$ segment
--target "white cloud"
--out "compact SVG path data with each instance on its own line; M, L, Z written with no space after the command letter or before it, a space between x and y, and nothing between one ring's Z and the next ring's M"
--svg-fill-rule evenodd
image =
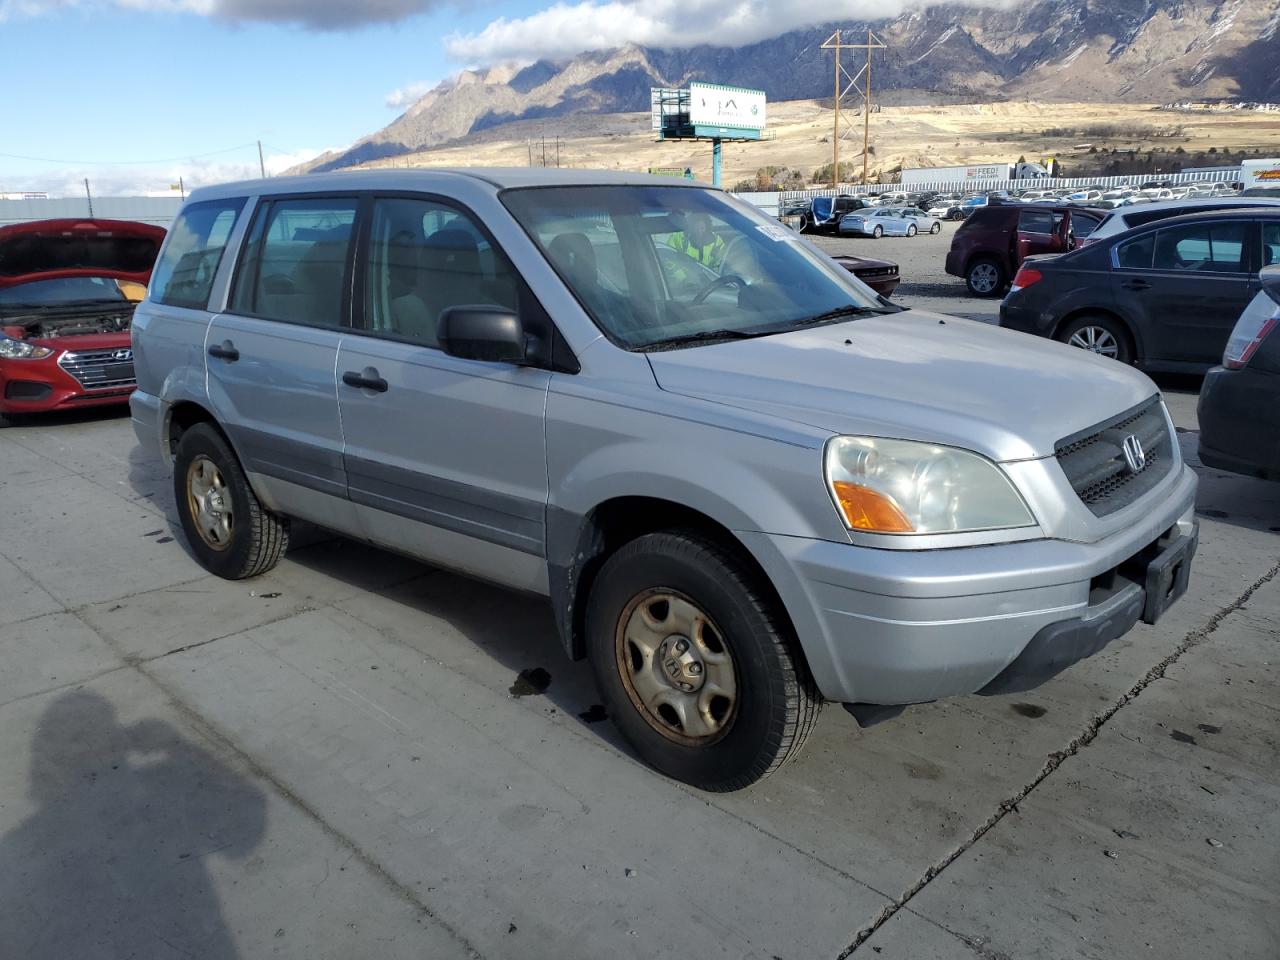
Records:
M84 179L89 179L92 195L96 197L119 196L176 195L180 180L188 193L198 187L238 180L258 178L261 174L255 150L247 149L245 159L235 161L200 159L176 163L132 166L105 166L61 167L53 173L7 174L3 176L3 190L16 192L39 191L54 197L84 197ZM291 167L329 151L338 152L345 150L345 145L321 149L305 149L289 152L268 152L263 159L268 176L278 175Z
M386 96L385 101L387 107L395 109L403 109L413 103L436 86L436 84L424 81L406 85L393 91Z
M450 4L451 0L282 0L0 0L0 22L13 18L35 16L68 7L102 8L109 7L160 13L189 13L236 22L262 22L292 24L318 30L341 30L379 23L393 23Z
M474 64L566 58L585 51L613 49L629 43L661 48L685 48L698 45L739 46L764 40L792 30L841 21L878 20L929 5L923 0L602 0L585 0L575 4L558 3L524 18L494 20L478 33L449 35L445 42L447 52L456 60ZM961 0L965 6L1010 7L1020 0Z

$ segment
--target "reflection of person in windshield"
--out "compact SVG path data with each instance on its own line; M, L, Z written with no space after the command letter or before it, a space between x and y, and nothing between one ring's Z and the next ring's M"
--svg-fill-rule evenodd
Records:
M687 217L688 230L671 233L667 242L670 247L687 255L712 270L718 269L723 259L726 245L722 238L713 230L710 215L703 213L693 213Z

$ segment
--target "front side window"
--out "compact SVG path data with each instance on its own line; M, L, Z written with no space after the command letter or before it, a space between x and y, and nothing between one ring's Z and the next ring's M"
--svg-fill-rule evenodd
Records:
M1156 234L1153 268L1158 270L1212 272L1241 272L1243 268L1243 256L1246 227L1244 222L1219 224L1199 223L1163 229Z
M612 186L514 189L504 192L502 200L603 331L624 346L639 349L704 340L766 335L870 312L896 312L894 308L845 279L842 270L828 263L790 230L715 191L678 187Z
M367 330L431 347L438 347L438 320L445 309L457 306L490 306L517 311L520 291L517 273L502 251L495 249L469 216L438 201L387 197L374 201L365 288L365 324Z
M238 273L232 304L235 313L312 326L333 327L342 326L343 283L357 206L356 198L301 198L267 202L255 218Z
M171 228L164 251L152 274L150 288L152 300L166 305L199 309L206 308L214 279L221 261L228 239L245 203L245 197L191 204L182 211Z

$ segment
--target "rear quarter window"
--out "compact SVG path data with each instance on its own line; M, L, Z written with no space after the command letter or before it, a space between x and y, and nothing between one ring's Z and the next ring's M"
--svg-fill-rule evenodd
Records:
M228 239L245 204L245 197L191 204L180 213L169 233L168 240L152 274L150 296L154 302L172 306L200 309L206 308L214 279L221 262Z

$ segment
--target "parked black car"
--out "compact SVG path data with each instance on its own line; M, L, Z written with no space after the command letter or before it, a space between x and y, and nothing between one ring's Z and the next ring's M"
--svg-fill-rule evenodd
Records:
M1199 402L1199 457L1206 465L1250 476L1280 481L1280 332L1280 266L1265 267L1260 274L1262 289L1240 317L1232 332L1220 366L1212 369L1204 379Z
M1280 210L1245 208L1171 218L1134 229L1059 256L1025 260L1001 306L1000 325L1066 342L1146 369L1200 371L1218 362L1235 322L1260 289L1259 269L1280 262Z

